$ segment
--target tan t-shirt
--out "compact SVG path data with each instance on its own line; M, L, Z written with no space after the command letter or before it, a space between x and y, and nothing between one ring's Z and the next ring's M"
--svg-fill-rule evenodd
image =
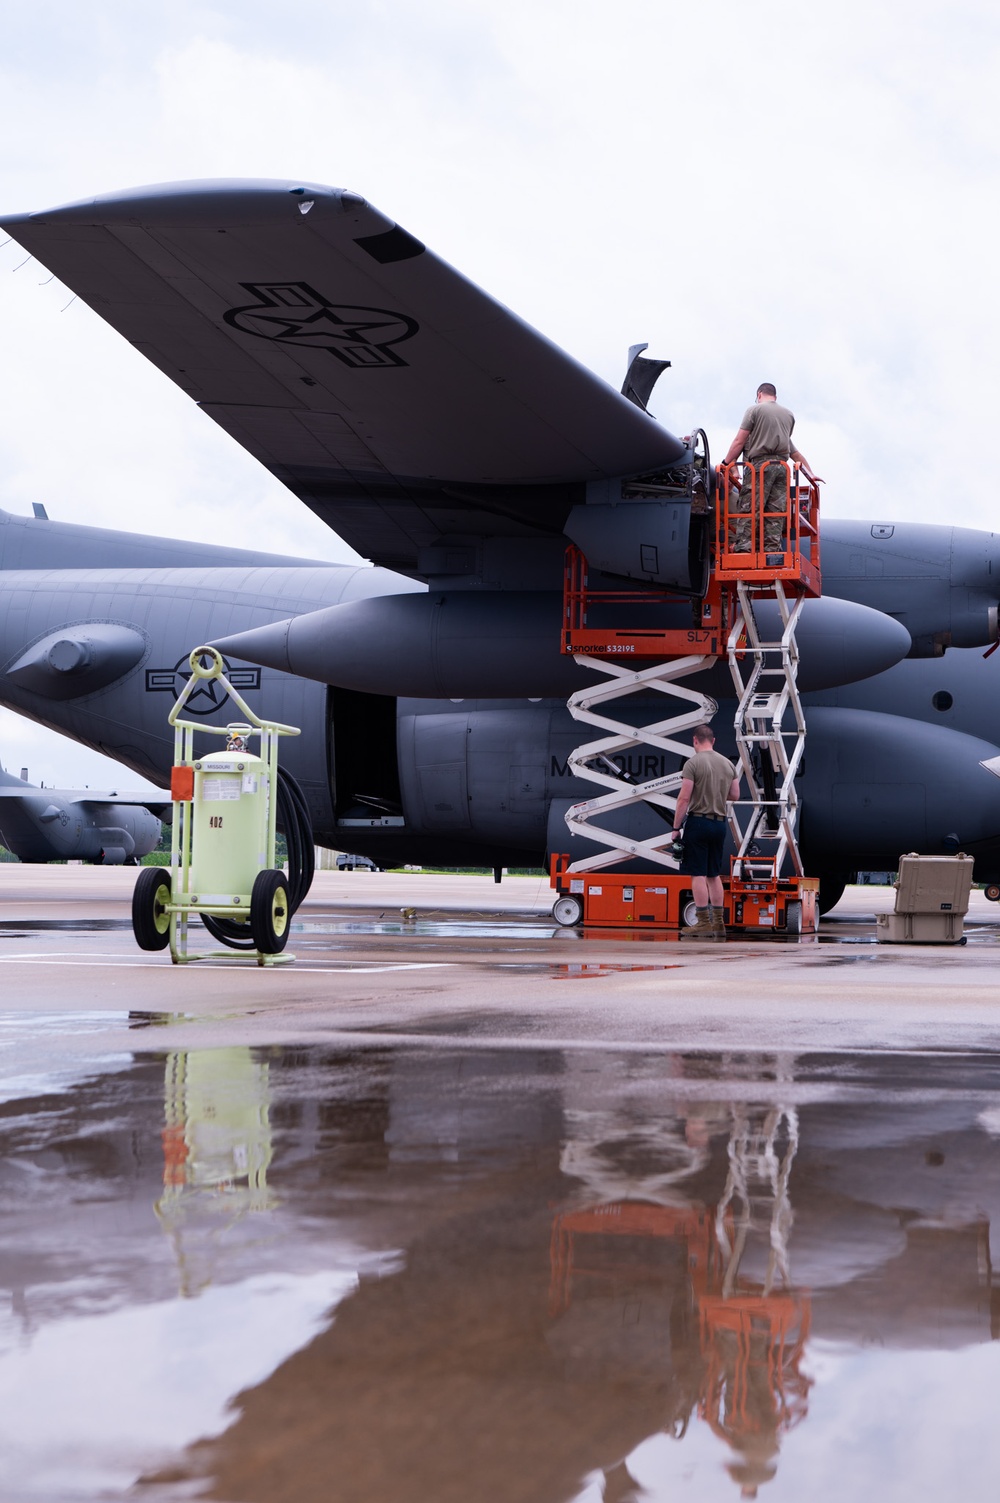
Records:
M682 767L682 779L693 781L693 788L687 813L691 815L706 814L722 817L726 816L726 807L729 790L735 775L735 768L724 756L713 750L696 752Z
M740 425L741 430L747 430L749 435L744 446L744 457L751 462L760 455L775 455L788 459L792 446L791 436L795 420L791 411L776 402L760 402L748 408Z

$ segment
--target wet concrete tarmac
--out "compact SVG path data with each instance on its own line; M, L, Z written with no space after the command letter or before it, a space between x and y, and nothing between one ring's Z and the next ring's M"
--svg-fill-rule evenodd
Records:
M870 914L890 893L858 888L817 940L785 945L642 942L554 930L543 884L323 873L294 933L295 966L266 972L232 959L181 969L135 950L126 912L134 872L0 867L0 1132L0 1498L6 1503L209 1498L221 1503L422 1503L495 1497L519 1503L636 1503L640 1500L994 1498L1000 1450L993 1414L1000 1356L1000 999L994 907L978 902L964 949L876 948Z

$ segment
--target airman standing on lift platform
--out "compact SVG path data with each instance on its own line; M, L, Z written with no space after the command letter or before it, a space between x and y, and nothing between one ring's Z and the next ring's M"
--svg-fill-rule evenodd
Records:
M763 544L766 552L775 556L783 553L788 490L788 474L784 464L790 458L815 485L823 483L822 479L814 475L805 457L793 446L791 437L795 420L792 411L777 403L775 385L762 382L757 391L755 405L748 408L723 463L730 466L742 453L745 461L760 473L764 500L764 512L781 513L765 520ZM752 520L749 515L733 524L730 546L734 552L752 552ZM738 496L730 504L730 512L751 513L753 470L746 470Z
M699 725L693 732L694 755L682 767L682 782L674 817L675 838L685 820L684 849L679 871L690 876L696 911L696 925L682 932L682 937L725 939L724 912L724 892L721 874L727 824L726 805L739 798L739 778L732 764L714 749L714 733L709 725Z

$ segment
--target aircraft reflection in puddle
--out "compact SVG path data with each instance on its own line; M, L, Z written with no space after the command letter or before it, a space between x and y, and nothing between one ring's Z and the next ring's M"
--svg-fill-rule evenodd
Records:
M278 1047L265 1050L157 1051L151 1026L138 1028L132 1065L97 1068L56 1095L23 1093L0 1115L0 1283L13 1291L12 1315L0 1310L0 1421L7 1485L18 1498L54 1499L37 1481L57 1449L79 1499L110 1498L108 1475L159 1503L197 1494L234 1503L463 1502L483 1494L517 1503L674 1498L722 1500L759 1489L778 1500L882 1496L867 1480L880 1467L900 1490L989 1498L1000 1456L990 1408L999 1370L988 1219L1000 1223L1000 1062L992 1057L635 1055L540 1049ZM60 1393L75 1394L53 1435Z
M642 1187L650 1198L605 1201L561 1213L555 1219L551 1247L550 1346L565 1350L576 1306L610 1305L621 1312L612 1364L624 1369L637 1359L642 1367L669 1351L673 1369L664 1427L675 1440L684 1437L694 1411L738 1456L727 1468L746 1498L775 1475L780 1434L805 1418L811 1380L801 1371L812 1306L807 1292L793 1290L787 1241L793 1220L788 1181L799 1138L796 1108L770 1107L755 1112L734 1104L728 1148L729 1171L723 1195L714 1208L676 1202L676 1191L688 1168L665 1173ZM766 1270L761 1282L740 1276L741 1264L753 1238L766 1240ZM605 1498L611 1489L619 1499L629 1478L624 1462L615 1477L605 1473ZM663 1297L664 1245L674 1254L669 1299ZM564 1167L577 1174L584 1165L577 1144L564 1151Z
M404 1266L391 1276L362 1282L327 1330L239 1400L239 1415L226 1435L192 1449L187 1477L212 1478L211 1496L236 1500L272 1496L285 1467L293 1470L297 1500L374 1495L385 1503L467 1499L470 1478L514 1502L599 1497L608 1503L672 1495L672 1486L639 1488L632 1459L658 1435L691 1448L700 1431L725 1447L697 1476L693 1497L753 1496L780 1477L779 1452L794 1430L809 1451L810 1334L847 1352L867 1343L929 1351L988 1343L993 1335L987 1221L931 1187L946 1150L922 1147L903 1174L898 1149L956 1126L952 1104L907 1103L880 1119L869 1081L856 1088L865 1106L844 1106L843 1064L819 1070L769 1056L619 1060L394 1054L377 1065L385 1095L384 1157L374 1178L363 1173L353 1187L362 1197L420 1203ZM803 1215L795 1222L793 1167L804 1161ZM795 1283L796 1246L810 1279Z

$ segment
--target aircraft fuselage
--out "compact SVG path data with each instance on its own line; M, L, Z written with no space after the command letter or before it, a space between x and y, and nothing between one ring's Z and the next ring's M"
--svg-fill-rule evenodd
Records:
M380 864L415 861L484 865L541 864L546 851L566 844L563 809L592 790L571 777L566 759L581 737L560 696L510 697L510 676L491 680L489 655L449 648L467 691L482 683L480 693L428 698L426 655L413 651L404 626L435 594L388 570L359 569L200 549L203 566L192 566L192 545L111 534L117 560L135 559L136 567L101 567L110 540L107 532L10 518L0 533L5 588L0 599L0 702L115 759L163 785L174 750L167 719L192 646L277 623L360 611L383 662L395 660L393 681L364 677L361 637L328 655L327 682L231 659L237 687L250 703L306 733L283 748L284 762L306 791L320 842L369 855ZM984 763L999 755L1000 719L989 687L998 668L973 649L899 663L872 677L844 685L871 644L851 641L852 616L804 647L804 673L819 677L809 700L809 740L801 786L803 849L811 870L887 869L908 849L967 849L977 856L977 874L990 879L1000 872L1000 781ZM880 577L893 605L909 599L908 621L927 635L990 642L993 535L943 528L897 529L894 555L867 523L835 523L823 537L834 589L845 599L855 567L865 607L856 620L879 626ZM466 596L498 634L523 632L524 593L472 590ZM648 777L677 770L662 753L639 750L625 770ZM206 693L188 708L208 722L225 722L232 711ZM716 717L720 749L731 750L730 699ZM538 627L532 618L524 652L539 655ZM553 671L566 673L556 640L550 648ZM902 567L918 567L904 595ZM869 573L864 561L874 555L884 573ZM657 817L647 810L635 813L637 827Z

